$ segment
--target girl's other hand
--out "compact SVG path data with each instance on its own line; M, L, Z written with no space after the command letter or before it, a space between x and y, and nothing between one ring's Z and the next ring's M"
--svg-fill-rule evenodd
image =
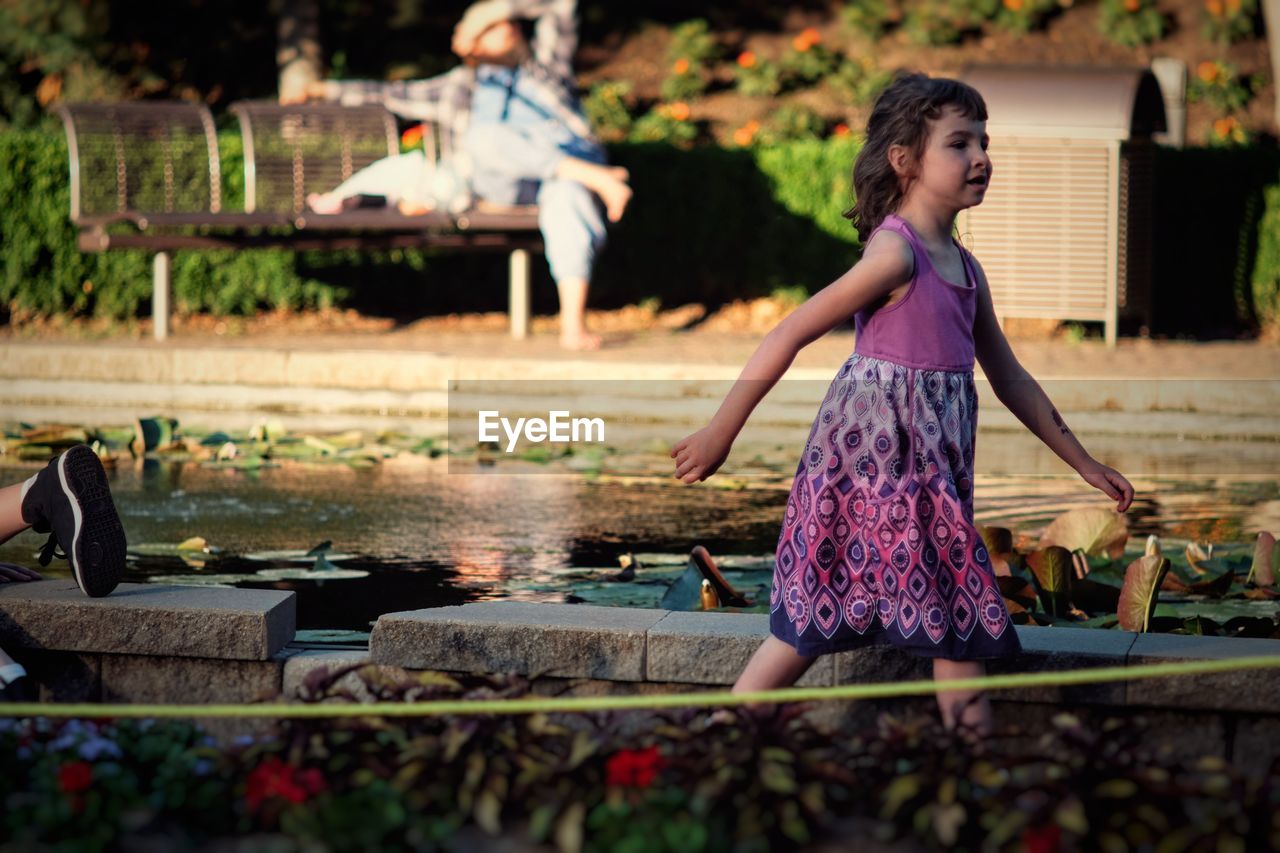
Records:
M1079 474L1086 482L1105 493L1111 498L1117 500L1117 512L1125 512L1131 505L1134 493L1133 487L1125 477L1116 470L1092 460L1091 463L1079 470Z
M676 460L675 476L683 482L689 484L703 480L715 473L727 458L732 443L710 427L706 427L684 438L674 446L669 455Z

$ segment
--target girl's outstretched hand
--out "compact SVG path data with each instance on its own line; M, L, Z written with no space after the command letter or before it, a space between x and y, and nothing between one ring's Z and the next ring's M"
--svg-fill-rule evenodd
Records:
M1092 459L1090 463L1078 471L1080 476L1091 485L1105 493L1111 498L1117 500L1117 512L1125 512L1131 505L1134 493L1133 487L1125 477L1117 471Z
M675 477L688 484L703 480L715 473L726 459L731 448L732 442L710 427L706 427L684 438L674 446L669 455L676 460Z

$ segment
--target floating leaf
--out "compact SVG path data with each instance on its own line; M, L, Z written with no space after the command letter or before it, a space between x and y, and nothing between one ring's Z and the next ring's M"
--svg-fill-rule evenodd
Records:
M1191 584L1188 588L1188 593L1199 595L1206 595L1216 598L1220 598L1227 594L1235 579L1234 572L1229 571L1211 581L1203 581Z
M1117 609L1117 616L1121 625L1126 631L1147 632L1156 606L1161 583L1170 566L1168 558L1153 556L1145 556L1135 560L1127 567Z
M1114 560L1122 557L1128 537L1127 523L1124 516L1112 510L1098 507L1081 507L1067 512L1055 519L1045 530L1038 547L1044 549L1053 546L1060 546L1069 551L1081 550L1092 557L1105 553Z
M354 579L369 577L369 572L361 570L343 569L329 564L330 568L288 568L266 569L257 571L254 576L256 578L275 581L280 580L313 580L320 581Z
M246 559L267 562L292 562L312 564L317 554L313 553L314 549L306 551L299 549L281 549L279 550L266 550L247 553L242 556ZM336 562L355 558L355 554L326 551L324 555L330 561Z
M1158 536L1154 534L1150 534L1147 539L1145 549L1145 556L1162 556L1160 541Z
M1189 542L1185 549L1185 555L1190 568L1199 574L1204 575L1210 573L1210 569L1204 564L1212 558L1214 547L1212 543L1204 542Z
M991 562L994 573L998 577L1011 575L1010 563L1014 558L1012 533L1008 528L992 526L979 526L979 532L982 537Z
M1072 604L1077 607L1092 613L1114 613L1117 609L1121 591L1120 587L1084 579L1077 579L1072 582L1070 595Z
M1277 555L1275 547L1276 543L1274 535L1266 531L1262 531L1258 535L1250 571L1246 579L1246 583L1254 583L1261 587L1270 586L1275 583L1275 562Z
M197 536L186 539L177 545L177 551L199 551L203 552L208 550L208 542L202 537Z
M1072 555L1064 547L1051 546L1045 549L1035 552L1027 556L1027 563L1031 568L1042 607L1046 613L1052 616L1065 617L1070 609L1070 581L1072 569Z
M250 438L256 441L265 441L269 442L277 440L287 435L287 431L283 423L277 419L269 419L255 425L250 431Z

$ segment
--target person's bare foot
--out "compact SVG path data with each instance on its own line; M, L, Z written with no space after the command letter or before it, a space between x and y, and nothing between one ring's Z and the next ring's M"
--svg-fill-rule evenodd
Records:
M598 335L585 331L577 334L560 336L560 346L565 349L577 351L588 351L600 349L603 339Z
M605 205L607 218L612 222L619 222L634 193L627 182L629 174L625 168L619 167L611 167L606 169L607 177L601 181L598 190L600 196Z
M329 193L312 193L307 196L307 205L313 212L323 215L333 215L341 212L342 208L342 199L335 196Z

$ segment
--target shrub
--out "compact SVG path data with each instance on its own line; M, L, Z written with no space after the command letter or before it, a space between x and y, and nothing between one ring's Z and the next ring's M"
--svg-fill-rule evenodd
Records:
M712 63L718 58L720 49L715 37L710 31L707 22L702 19L693 19L677 26L672 30L671 39L667 52L668 63L673 64L683 58L693 65L702 65Z
M1265 208L1258 225L1258 247L1252 279L1252 298L1254 310L1259 322L1273 339L1280 336L1280 180L1274 185L1267 187L1264 192Z
M631 128L633 121L627 102L632 90L632 84L628 81L603 80L594 84L582 102L584 113L601 139L607 141L618 141L625 138Z
M840 17L843 24L856 33L871 41L877 40L893 25L902 20L901 0L853 0L842 5L840 12Z
M1068 5L1070 1L1056 0L1001 0L995 16L995 21L997 25L1016 34L1024 34L1032 30L1041 28L1052 11L1062 5Z
M708 85L708 74L700 61L681 58L672 63L670 74L664 80L661 87L662 98L669 101L685 101L694 99L703 93Z
M1205 0L1203 32L1206 39L1225 43L1234 42L1251 36L1254 32L1257 9L1256 0Z
M631 140L639 142L665 142L679 146L689 146L697 137L697 127L690 120L690 109L686 103L678 101L674 103L657 105L648 113L636 121L631 132Z
M869 105L892 80L892 72L876 67L873 59L868 56L860 59L845 59L840 65L836 72L827 78L828 85L837 93L854 104Z
M1122 46L1133 47L1159 40L1164 33L1166 24L1164 16L1156 7L1155 0L1100 0L1098 24L1100 30L1108 39Z
M809 27L793 38L781 61L782 71L786 82L792 84L810 85L820 80L834 70L839 60L838 56L823 46L818 31Z
M757 55L751 51L743 51L736 59L734 71L736 82L736 89L740 94L750 97L770 97L778 94L782 88L782 70L777 64Z

